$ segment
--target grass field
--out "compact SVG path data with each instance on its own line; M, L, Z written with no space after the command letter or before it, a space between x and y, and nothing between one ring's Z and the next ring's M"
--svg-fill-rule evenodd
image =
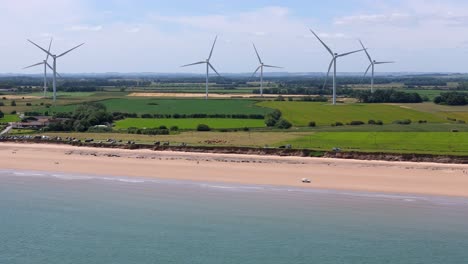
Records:
M278 109L282 112L284 117L296 126L307 126L310 121L314 121L319 125L329 125L335 122L341 122L345 123L353 121L361 121L366 122L371 119L380 120L387 124L391 123L396 120L406 119L410 119L417 122L419 120L426 120L430 123L444 123L449 122L443 118L430 113L422 112L394 105L378 104L347 104L334 106L329 104L305 102L277 102L269 101L260 103L257 105Z
M201 99L152 99L130 98L122 98L120 99L112 99L100 101L102 103L106 106L109 112L121 112L143 114L212 114L265 114L272 111L271 109L260 107L255 105L256 101L252 100L208 100L208 101ZM66 105L51 108L52 111L59 112L73 112L78 105Z
M439 132L319 132L317 133L312 133L304 137L282 142L279 144L292 144L294 148L307 148L319 150L330 150L335 147L338 147L345 151L383 152L406 153L437 154L468 155L468 132L461 133Z
M303 137L311 133L300 133L292 132L288 133L268 132L228 132L224 133L220 132L193 132L182 132L176 135L159 135L155 136L147 135L136 135L113 133L103 134L105 133L45 133L39 135L58 136L63 138L68 137L72 137L82 139L92 138L96 141L105 141L109 138L126 141L135 141L139 143L153 144L156 141L170 142L173 146L182 143L187 143L191 145L239 146L259 147L263 147L267 145L273 145L283 141L291 140Z
M15 122L20 121L19 117L16 115L6 115L2 118L0 118L0 123L2 123Z
M176 125L180 129L195 129L200 124L207 124L210 128L219 129L224 129L243 128L247 127L250 128L254 128L265 127L264 120L260 119L220 119L214 118L192 119L154 119L132 118L128 118L123 120L118 121L114 124L116 129L127 129L131 127L142 128L157 128L163 125L169 128Z

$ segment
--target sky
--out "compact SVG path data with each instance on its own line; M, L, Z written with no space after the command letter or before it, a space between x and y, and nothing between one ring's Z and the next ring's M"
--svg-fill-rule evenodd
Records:
M26 66L45 60L45 54L26 41L29 39L45 47L53 36L52 53L59 54L85 41L84 46L58 59L58 71L63 73L148 72L171 73L203 73L204 69L201 65L182 69L180 65L204 60L208 57L215 35L219 36L211 62L218 71L226 73L245 73L254 71L259 64L251 43L255 43L265 63L285 67L274 71L291 72L325 72L332 58L308 29L313 29L334 52L342 53L360 49L359 38L363 41L374 59L378 61L396 61L396 64L382 65L376 71L388 72L468 72L468 10L468 1L464 0L306 0L273 1L257 0L217 1L213 0L60 0L1 0L0 33L0 73L41 73L41 68L21 69ZM339 59L338 72L363 72L370 63L363 52Z

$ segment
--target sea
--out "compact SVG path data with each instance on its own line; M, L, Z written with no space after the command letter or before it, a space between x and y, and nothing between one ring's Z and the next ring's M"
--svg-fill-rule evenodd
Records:
M131 264L135 263L246 264L314 263L323 264L364 264L368 263L423 264L439 263L448 264L468 264L468 199L414 195L402 195L277 187L162 180L130 177L112 177L26 171L0 170L0 264Z

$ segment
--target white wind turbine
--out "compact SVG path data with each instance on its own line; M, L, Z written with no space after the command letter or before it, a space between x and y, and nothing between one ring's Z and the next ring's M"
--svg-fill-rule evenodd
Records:
M47 70L48 66L52 71L53 69L48 62L49 54L47 54L46 59L41 62L32 65L24 68L22 69L26 69L42 65L44 66L44 88L43 86L44 92L44 97L46 97L47 87ZM51 46L53 40L51 39L48 50L48 52L50 52Z
M371 83L371 93L375 92L374 91L374 81L375 69L375 65L383 64L387 64L396 63L392 61L380 62L378 62L372 59L370 55L367 51L367 50L361 40L359 40L361 45L363 48L370 62L370 64L367 69L363 77L363 79L365 78L369 70L372 68Z
M53 61L53 68L52 66L53 74L53 101L56 102L56 91L57 93L56 87L57 67L57 62L56 64L57 59L63 56L76 49L85 44L86 43L83 43L63 53L59 55L51 54L50 51L45 50L45 49L28 39L28 41L43 51L48 55L52 57Z
M321 43L333 57L331 62L329 66L324 86L325 89L328 79L332 66L334 67L333 82L333 105L336 105L337 97L336 77L337 71L337 59L341 57L347 56L355 53L363 51L364 49L354 51L341 54L335 53L324 43L314 31L310 29L310 30Z
M260 89L261 96L263 97L263 82L264 68L283 68L281 67L269 65L264 64L261 58L255 45L254 43L253 46L260 64L253 74L251 78L253 78L257 73L260 69L260 80L261 84Z
M208 99L209 89L209 71L210 67L220 78L221 76L216 70L210 62L211 57L212 57L215 45L217 41L218 36L216 36L210 53L208 59L207 59L204 61L202 61L194 63L181 66L181 67L185 67L202 64L206 64L206 100Z

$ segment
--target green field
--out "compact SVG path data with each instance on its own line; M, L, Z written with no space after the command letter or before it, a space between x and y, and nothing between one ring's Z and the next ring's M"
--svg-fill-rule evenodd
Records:
M6 115L2 118L0 118L0 123L2 123L15 122L20 121L19 117L16 115Z
M154 119L132 118L128 118L123 120L118 121L114 124L116 129L127 129L132 127L139 128L157 128L164 125L169 128L176 125L180 129L196 129L199 124L207 124L210 128L219 129L228 129L243 128L247 127L250 128L254 128L265 127L264 120L252 119L222 119L214 118L192 119Z
M209 100L207 101L203 99L150 99L128 98L123 98L119 99L111 99L100 101L102 103L106 106L109 112L119 112L143 114L227 114L265 114L272 111L271 109L260 107L255 105L256 101L252 100L232 100L228 99L224 100ZM49 109L53 112L73 112L78 105L77 103L72 105L58 106ZM42 111L46 111L46 109L42 109Z
M335 122L340 122L345 123L353 121L361 121L366 122L371 119L376 120L382 120L386 125L396 120L406 119L410 119L416 122L419 120L426 120L430 123L447 123L447 120L434 114L422 112L407 108L395 105L379 104L346 104L333 106L329 104L306 102L283 102L269 101L260 103L257 105L278 109L282 112L284 117L296 126L307 126L310 121L314 121L319 125L330 125Z
M317 133L312 133L308 136L282 142L281 144L292 144L294 148L307 148L319 150L332 150L335 146L345 151L382 152L405 153L439 154L468 155L468 132L459 133L441 132L319 132Z

